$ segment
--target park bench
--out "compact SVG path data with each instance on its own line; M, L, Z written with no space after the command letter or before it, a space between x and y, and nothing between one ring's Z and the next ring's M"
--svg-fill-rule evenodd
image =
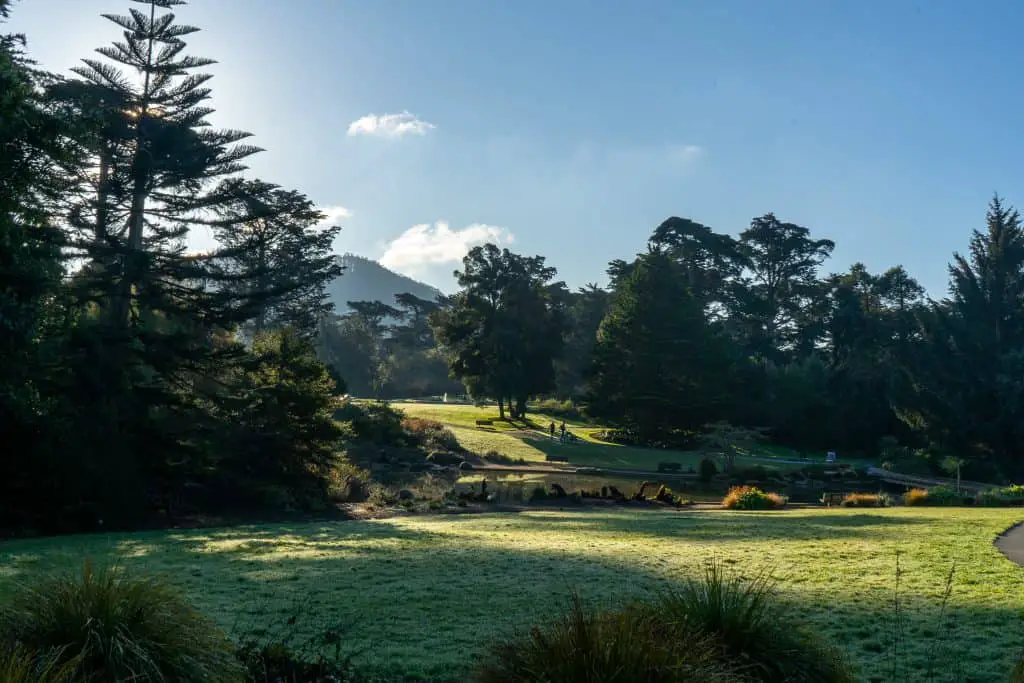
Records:
M554 455L546 455L546 461L553 462L569 462L568 457L564 456Z
M493 426L493 419L479 419L474 422L478 426Z
M660 462L657 467L657 471L662 473L673 472L678 472L682 467L681 463L673 462Z
M828 507L835 505L840 505L845 497L846 493L826 492L822 494L821 502Z

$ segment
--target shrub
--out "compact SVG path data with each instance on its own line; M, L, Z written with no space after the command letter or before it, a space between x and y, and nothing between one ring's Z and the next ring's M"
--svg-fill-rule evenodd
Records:
M526 461L522 458L514 458L498 452L499 451L491 450L482 455L482 459L488 462L498 464L524 464Z
M401 424L403 429L406 433L411 444L431 450L460 451L461 447L454 433L438 421L420 418L405 418Z
M968 501L964 496L950 487L944 486L939 486L929 490L919 489L913 489L907 492L903 496L903 501L905 505L915 505L919 506L924 505L945 506L960 505L964 504Z
M927 498L928 504L935 505L960 505L964 504L968 501L965 496L951 487L945 486L939 486L929 490Z
M700 480L706 483L711 481L718 473L718 469L714 461L709 458L704 458L700 461L699 468L699 476Z
M882 494L851 493L844 496L841 505L843 507L885 507L890 501L889 497Z
M924 489L911 489L902 495L903 505L914 506L927 505L928 491Z
M576 420L582 420L584 416L581 411L573 402L568 400L562 401L555 399L547 399L538 402L534 408L535 412L560 418Z
M340 461L328 473L328 498L336 502L364 502L369 496L371 485L371 478L370 473L346 461Z
M855 679L841 652L821 640L800 624L788 618L775 596L773 580L765 573L748 579L735 575L729 577L719 564L712 562L707 565L703 579L685 581L681 587L662 596L651 608L658 622L681 626L696 635L711 639L716 645L722 660L744 662L743 679L765 683L800 681L819 683L852 683Z
M528 635L496 645L472 679L478 683L714 683L738 680L718 661L714 647L709 641L696 640L677 625L653 620L643 609L627 609L595 614L585 611L578 596L574 596L569 614L546 628L533 628Z
M975 503L979 505L992 506L1017 506L1024 505L1024 486L1018 485L1012 485L1005 487L988 489L978 494L975 499Z
M496 646L474 678L477 683L561 682L572 683L626 683L656 681L698 683L713 681L776 683L852 683L855 679L840 651L827 644L787 615L774 596L774 584L765 574L750 580L726 576L718 564L711 563L702 579L688 582L650 602L633 604L623 609L594 614L586 611L575 596L568 616L547 627L532 629L529 635Z
M87 560L80 575L42 579L32 586L21 587L0 610L0 644L18 643L36 652L60 652L59 663L71 665L75 679L102 682L133 680L196 682L242 680L242 672L227 636L210 621L195 611L169 586L157 580L135 578L113 569L95 569Z
M730 509L745 510L760 510L779 509L786 505L788 499L778 494L765 492L758 488L749 486L738 486L730 488L721 505Z
M396 446L410 445L408 433L402 428L403 414L384 402L360 403L350 403L336 409L333 416L335 420L340 422L347 437L352 440L371 442L379 446L391 445Z

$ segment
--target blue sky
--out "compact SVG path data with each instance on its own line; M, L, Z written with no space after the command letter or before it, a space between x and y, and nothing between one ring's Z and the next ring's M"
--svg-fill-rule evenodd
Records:
M705 0L554 0L196 0L176 11L182 20L205 29L190 40L191 52L214 58L214 123L249 130L267 151L253 161L252 174L305 192L345 226L336 248L370 256L449 291L455 287L450 274L469 245L496 239L523 253L545 255L570 285L605 281L606 262L641 251L651 230L669 215L684 215L734 235L768 210L839 244L828 269L841 271L858 259L876 271L902 262L937 297L946 291L946 264L954 250L965 250L970 230L983 226L986 204L994 191L1024 205L1024 126L1017 80L1024 66L1024 4L999 0L973 4L964 0ZM24 0L15 4L10 27L28 34L31 53L47 67L60 72L120 34L99 12L125 13L127 0Z

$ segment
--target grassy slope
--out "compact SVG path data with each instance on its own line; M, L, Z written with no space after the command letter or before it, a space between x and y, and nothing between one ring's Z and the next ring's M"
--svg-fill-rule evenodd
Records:
M354 621L353 644L372 648L364 657L384 671L438 677L465 669L491 638L522 628L563 609L573 587L587 600L601 605L644 594L698 571L704 558L718 557L745 574L773 566L781 577L781 593L824 634L849 651L862 670L861 681L881 681L891 666L891 606L896 552L902 553L906 650L902 659L913 674L908 680L922 680L927 663L944 650L926 636L943 632L936 616L947 570L956 561L955 585L948 621L956 627L948 660L962 663L971 681L1003 681L1024 640L1021 624L1024 570L1005 560L991 544L996 535L1024 515L1020 510L905 508L888 510L796 510L776 513L613 511L530 512L521 514L412 517L330 524L317 523L123 535L94 535L0 543L0 597L13 580L43 569L76 567L86 555L102 560L120 556L121 565L164 574L236 635L249 627L283 623L303 600L311 600L320 619ZM315 626L301 617L296 628L307 631Z
M552 422L559 426L561 418L539 414L527 416L535 426L534 430L524 429L524 425L499 421L496 407L479 408L469 405L439 404L426 404L406 402L392 402L393 406L402 410L409 416L437 420L449 426L465 448L480 453L494 450L510 457L543 463L547 454L566 456L573 465L656 471L659 461L672 461L696 469L702 456L696 452L666 451L629 447L598 441L593 436L603 428L581 422L567 421L567 427L583 441L579 443L563 444L549 438L543 430ZM771 464L771 459L786 459L796 457L796 453L783 449L766 446L759 451L760 458L737 457L737 464L766 464L783 469L801 466L782 463ZM491 427L476 426L476 420L495 419ZM523 431L532 431L536 438L524 438Z

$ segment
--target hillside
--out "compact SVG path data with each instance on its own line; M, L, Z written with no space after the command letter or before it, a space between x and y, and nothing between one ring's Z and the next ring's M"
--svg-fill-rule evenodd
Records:
M339 315L348 311L347 301L380 301L390 304L394 304L394 295L407 292L423 299L433 300L443 293L439 290L426 284L387 269L375 261L351 253L339 257L339 261L345 269L344 274L332 282L328 287L328 294Z

